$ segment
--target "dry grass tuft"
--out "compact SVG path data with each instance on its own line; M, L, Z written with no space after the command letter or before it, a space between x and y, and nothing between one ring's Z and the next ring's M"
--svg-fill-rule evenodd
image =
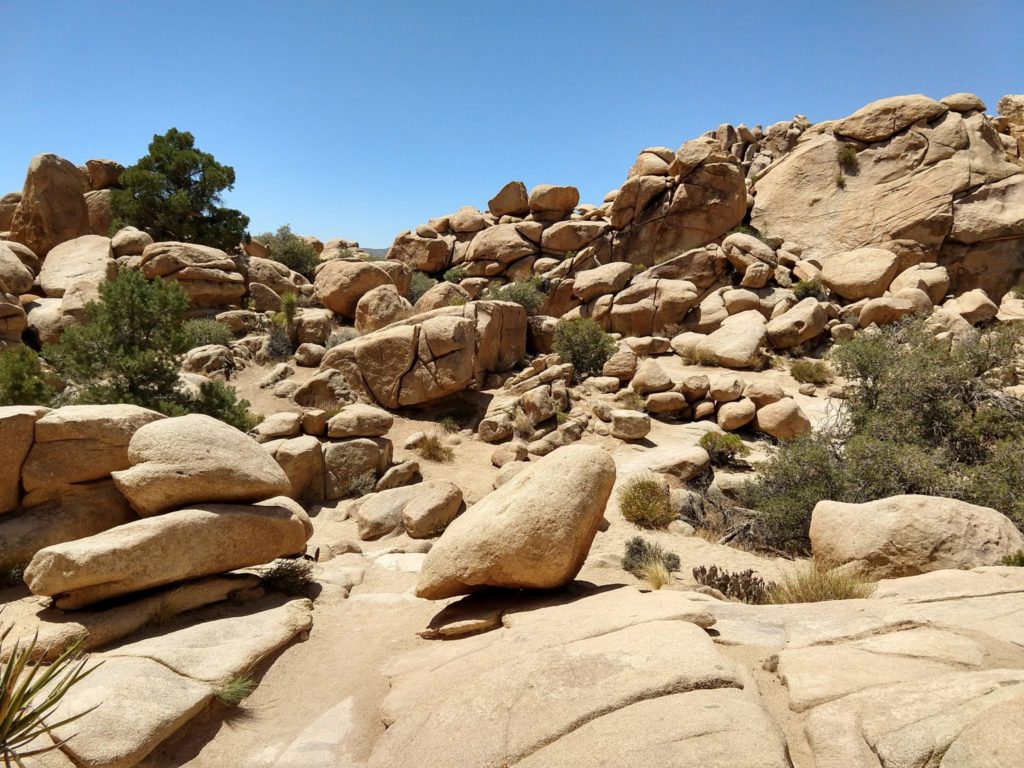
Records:
M670 492L666 483L655 474L642 474L629 479L618 491L620 511L627 521L644 528L664 528L676 518L671 507Z
M649 558L642 563L639 568L640 576L655 590L659 590L664 586L672 581L672 576L664 560L660 558Z
M437 463L448 463L453 461L454 457L454 452L453 448L445 444L441 438L435 434L425 436L421 442L415 447L420 456L425 460Z
M766 596L766 602L773 604L805 603L852 599L861 599L869 597L875 590L876 584L854 574L823 564L813 562L784 577L770 587Z

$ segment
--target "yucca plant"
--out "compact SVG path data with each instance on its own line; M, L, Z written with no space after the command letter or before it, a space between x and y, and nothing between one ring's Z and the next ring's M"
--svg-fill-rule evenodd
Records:
M94 707L57 722L47 722L69 690L97 668L99 664L86 668L87 658L81 651L81 641L74 643L50 663L32 662L38 639L38 634L24 647L16 641L6 661L0 662L0 755L4 768L26 768L23 759L55 750L68 739L59 742L56 738L40 747L29 746L39 737L52 734L52 730L68 725L92 711ZM9 627L0 632L0 651L13 628Z

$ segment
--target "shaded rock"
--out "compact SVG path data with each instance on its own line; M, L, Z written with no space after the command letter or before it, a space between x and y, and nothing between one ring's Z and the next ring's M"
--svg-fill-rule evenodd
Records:
M42 259L58 244L90 233L88 209L83 194L87 183L84 174L70 162L53 154L42 154L34 157L29 165L20 201L13 215L10 227L10 238L25 245Z

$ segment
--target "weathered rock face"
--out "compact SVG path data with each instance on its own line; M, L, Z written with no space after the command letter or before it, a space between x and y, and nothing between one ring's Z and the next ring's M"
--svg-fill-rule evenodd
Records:
M187 295L191 306L204 308L238 304L246 291L244 276L239 272L237 264L221 250L206 246L176 242L158 242L145 247L139 262L142 273L149 279L160 278L177 282Z
M390 408L423 403L464 389L486 372L508 370L525 356L526 316L522 306L506 302L481 301L459 306L446 307L416 316L333 348L326 353L321 364L322 370L333 369L341 373L350 389L364 399Z
M407 231L399 234L395 239L387 254L387 259L403 262L413 269L427 273L433 273L442 271L447 268L450 258L450 245L448 241L439 237L435 231L430 237L424 237L417 233Z
M110 241L114 257L131 256L141 256L147 246L151 245L154 241L148 233L141 231L134 227L125 227L117 232Z
M36 421L46 413L48 409L36 406L0 406L0 513L5 513L17 509L20 503L20 479L22 466L33 444Z
M910 238L940 251L940 261L948 270L954 289L984 288L992 297L1000 298L1024 273L1019 257L1024 239L1024 226L1019 213L1024 203L1024 172L1009 159L992 122L981 112L948 111L946 106L920 95L875 101L845 119L827 125L821 132L806 132L794 150L769 169L757 182L751 223L762 232L803 246L803 258L817 258L826 266L834 255L899 238Z
M525 185L522 181L509 181L488 203L488 209L494 216L499 217L506 215L517 216L524 216L529 213L529 198Z
M413 309L408 300L398 294L393 285L385 284L372 289L364 294L357 302L354 318L354 327L362 333L372 332L392 323L406 319L413 313Z
M810 536L815 558L847 567L874 578L891 578L950 568L972 568L977 566L998 564L1001 558L1024 549L1024 538L1008 518L995 510L952 499L915 495L901 495L862 504L822 501L817 504L812 515Z
M855 301L860 299L881 297L889 286L898 271L898 258L893 252L880 248L861 248L832 256L824 262L821 279L828 288L848 300Z
M386 271L371 263L336 259L328 262L318 269L314 282L315 294L319 302L333 312L349 319L355 317L357 305L361 298L372 289L393 283Z
M804 299L787 311L769 321L766 327L766 336L769 343L774 349L789 349L816 338L824 331L828 320L828 315L814 296Z
M598 448L574 445L562 448L537 461L451 523L425 560L416 591L418 596L434 600L467 593L483 586L518 588L551 588L567 584L581 568L599 527L615 478L615 467L610 455Z
M224 501L255 501L290 492L291 484L284 471L254 440L236 429L208 416L192 414L149 424L136 432L129 443L128 456L132 466L128 469L112 473L116 485L142 517L155 515L190 503Z
M271 499L257 506L216 504L179 510L148 519L135 521L96 535L48 547L36 553L25 573L26 582L34 594L58 596L58 605L67 608L79 607L111 597L174 582L268 562L279 557L304 551L308 521L297 515L294 506Z
M87 188L87 179L80 169L68 161L53 154L42 154L33 158L29 166L20 202L14 213L10 228L12 239L25 245L41 258L46 256L53 247L61 243L90 233L89 213L83 193Z
M62 297L76 284L95 286L115 278L117 273L117 263L113 258L109 237L87 234L62 243L51 250L42 265L39 275L39 281L47 297Z
M108 236L113 219L113 214L111 206L111 190L103 189L85 193L84 198L88 209L89 227L92 234Z
M31 290L34 280L34 274L10 248L0 241L0 284L4 285L9 292L16 295L27 293Z

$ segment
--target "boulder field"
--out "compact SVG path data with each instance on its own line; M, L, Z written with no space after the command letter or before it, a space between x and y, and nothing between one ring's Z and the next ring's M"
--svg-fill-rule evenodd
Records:
M96 668L64 696L35 745L57 747L24 763L43 768L473 768L664 765L673 768L1006 768L1022 764L1024 745L1024 537L1008 511L930 495L895 495L854 504L823 498L813 508L803 557L757 545L743 491L776 447L837 423L851 389L826 366L828 349L912 317L942 348L973 348L981 331L1024 321L1024 96L1006 96L991 115L977 95L886 97L838 119L812 122L802 115L766 127L724 124L680 146L643 148L620 186L592 205L571 185L509 181L481 207L466 206L399 233L384 255L345 238L304 238L316 258L303 273L288 268L259 237L229 249L158 240L134 226L111 233L110 197L124 169L111 159L75 164L51 154L31 159L23 190L0 197L0 349L50 345L88 316L101 286L128 270L181 286L191 319L213 321L216 334L182 355L180 388L194 394L211 381L227 383L261 419L248 433L203 414L168 415L130 404L75 405L70 389L47 406L0 405L0 664L35 637L32 662L45 664L76 645ZM780 589L816 575L852 583L846 599L779 598ZM985 394L1009 412L1019 411L1024 368L1006 364ZM595 365L558 341L573 320L593 320L602 354Z

